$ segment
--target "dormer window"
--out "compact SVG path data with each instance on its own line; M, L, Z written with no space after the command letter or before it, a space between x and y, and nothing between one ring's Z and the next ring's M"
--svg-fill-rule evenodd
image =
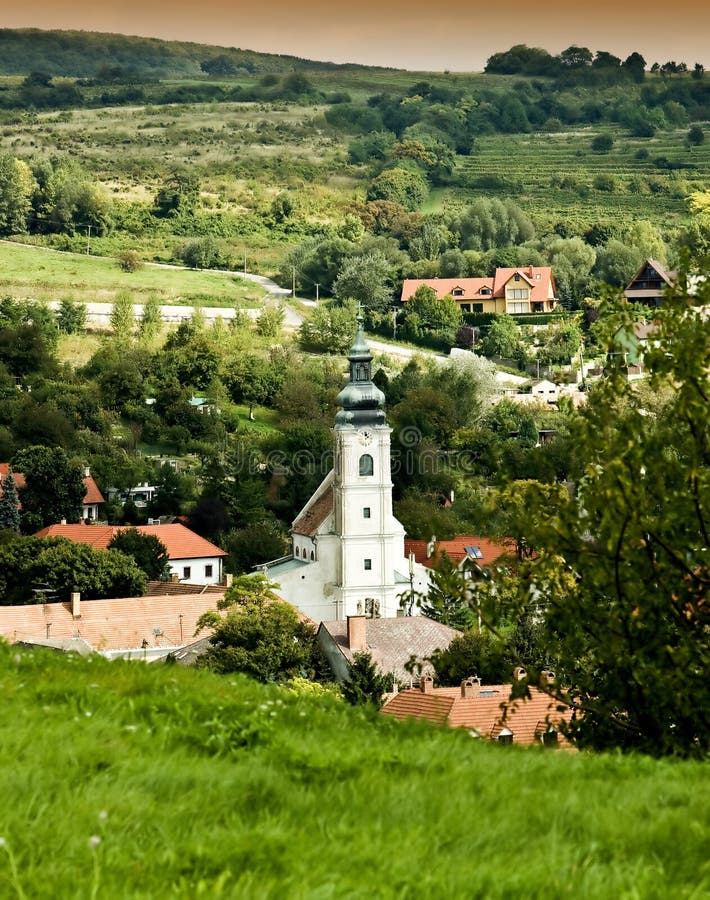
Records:
M514 276L514 280L517 282L521 281L520 280L520 275L516 273Z
M465 292L463 288L457 287L458 288L454 288L452 292L452 296L463 296Z
M508 745L512 745L514 738L513 732L507 728L503 728L499 734L497 740L499 744Z
M491 292L490 288L485 287L480 290L481 295L485 295L487 296L491 294Z

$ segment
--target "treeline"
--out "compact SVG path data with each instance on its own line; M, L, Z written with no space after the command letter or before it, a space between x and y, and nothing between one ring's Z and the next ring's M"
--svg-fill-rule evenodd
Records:
M225 74L252 72L286 72L304 69L327 69L329 65L288 56L255 52L236 48L224 48L188 42L168 41L152 38L78 31L27 29L0 29L0 74L28 74L38 68L58 75L75 77L92 76L106 66L119 68L134 75L161 77L180 75L198 75L209 68L213 60L221 60L221 67L231 67Z
M554 56L544 49L521 44L513 46L510 50L493 54L487 61L484 71L491 74L542 76L552 77L566 84L610 85L632 81L639 83L645 79L647 62L639 52L633 52L624 60L606 51L600 50L593 52L587 47L573 45ZM686 62L667 61L663 64L656 62L650 67L650 71L666 77L691 73L695 79L700 80L704 77L704 66L696 62L691 70Z

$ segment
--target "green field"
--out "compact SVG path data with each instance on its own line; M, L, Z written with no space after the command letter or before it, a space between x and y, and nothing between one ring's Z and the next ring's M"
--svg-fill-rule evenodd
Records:
M163 666L69 658L47 651L26 652L0 644L0 792L0 896L34 898L96 897L383 898L694 898L710 897L710 785L707 764L490 746L473 740L467 734L390 721L346 707L336 699L297 695L277 686L262 687L239 676L227 677Z
M112 302L118 292L129 291L137 304L154 294L165 304L255 307L264 296L264 291L259 285L230 274L196 270L160 268L148 265L133 273L123 272L115 260L72 253L63 253L0 241L0 295L41 300L56 300L70 297L77 301Z

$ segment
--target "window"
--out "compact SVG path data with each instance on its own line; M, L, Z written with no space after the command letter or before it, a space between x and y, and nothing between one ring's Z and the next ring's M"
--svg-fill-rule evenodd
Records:
M191 567L187 566L188 567L183 567L183 579L189 579L191 576Z
M300 548L297 546L295 549L295 554L297 558L300 558Z
M471 305L468 303L463 303L459 305L462 312L471 312Z
M527 299L529 296L529 290L526 288L514 288L508 290L508 299Z
M374 471L374 466L373 457L368 454L364 454L360 457L359 464L359 472L360 476L372 476Z
M499 734L497 739L498 743L505 745L513 745L514 736L512 732L507 728L503 728Z
M311 562L315 560L315 554L313 550L311 550L310 555Z
M548 730L541 735L541 739L544 746L553 748L558 746L558 733L555 729L550 727Z
M371 517L371 509L370 507L366 507L364 508L363 509L363 518L368 519L372 518Z
M364 560L364 570L368 571L372 569L372 560L368 558Z
M517 282L521 281L520 280L520 275L516 273L514 276L514 280Z
M485 287L480 290L481 295L489 296L491 293L491 289L487 287Z
M475 313L483 313L483 303L473 303L472 306L472 311Z
M514 302L508 304L508 312L512 314L516 314L527 313L529 310L529 304L525 302Z
M465 292L464 293L464 289L457 287L458 288L454 288L452 292L452 296L463 296Z
M205 577L210 579L213 575L213 566L212 564L209 564L205 565Z

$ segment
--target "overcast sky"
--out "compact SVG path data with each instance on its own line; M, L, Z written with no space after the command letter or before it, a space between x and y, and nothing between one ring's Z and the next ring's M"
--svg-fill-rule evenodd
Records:
M710 69L710 2L706 0L599 0L586 6L573 0L439 0L361 0L340 4L331 0L276 0L262 3L237 0L34 0L23 3L4 3L0 26L75 29L123 33L198 42L340 62L346 61L423 70L481 70L490 55L519 43L544 47L555 54L573 43L610 51L623 58L636 49L650 64L654 61L700 62Z

